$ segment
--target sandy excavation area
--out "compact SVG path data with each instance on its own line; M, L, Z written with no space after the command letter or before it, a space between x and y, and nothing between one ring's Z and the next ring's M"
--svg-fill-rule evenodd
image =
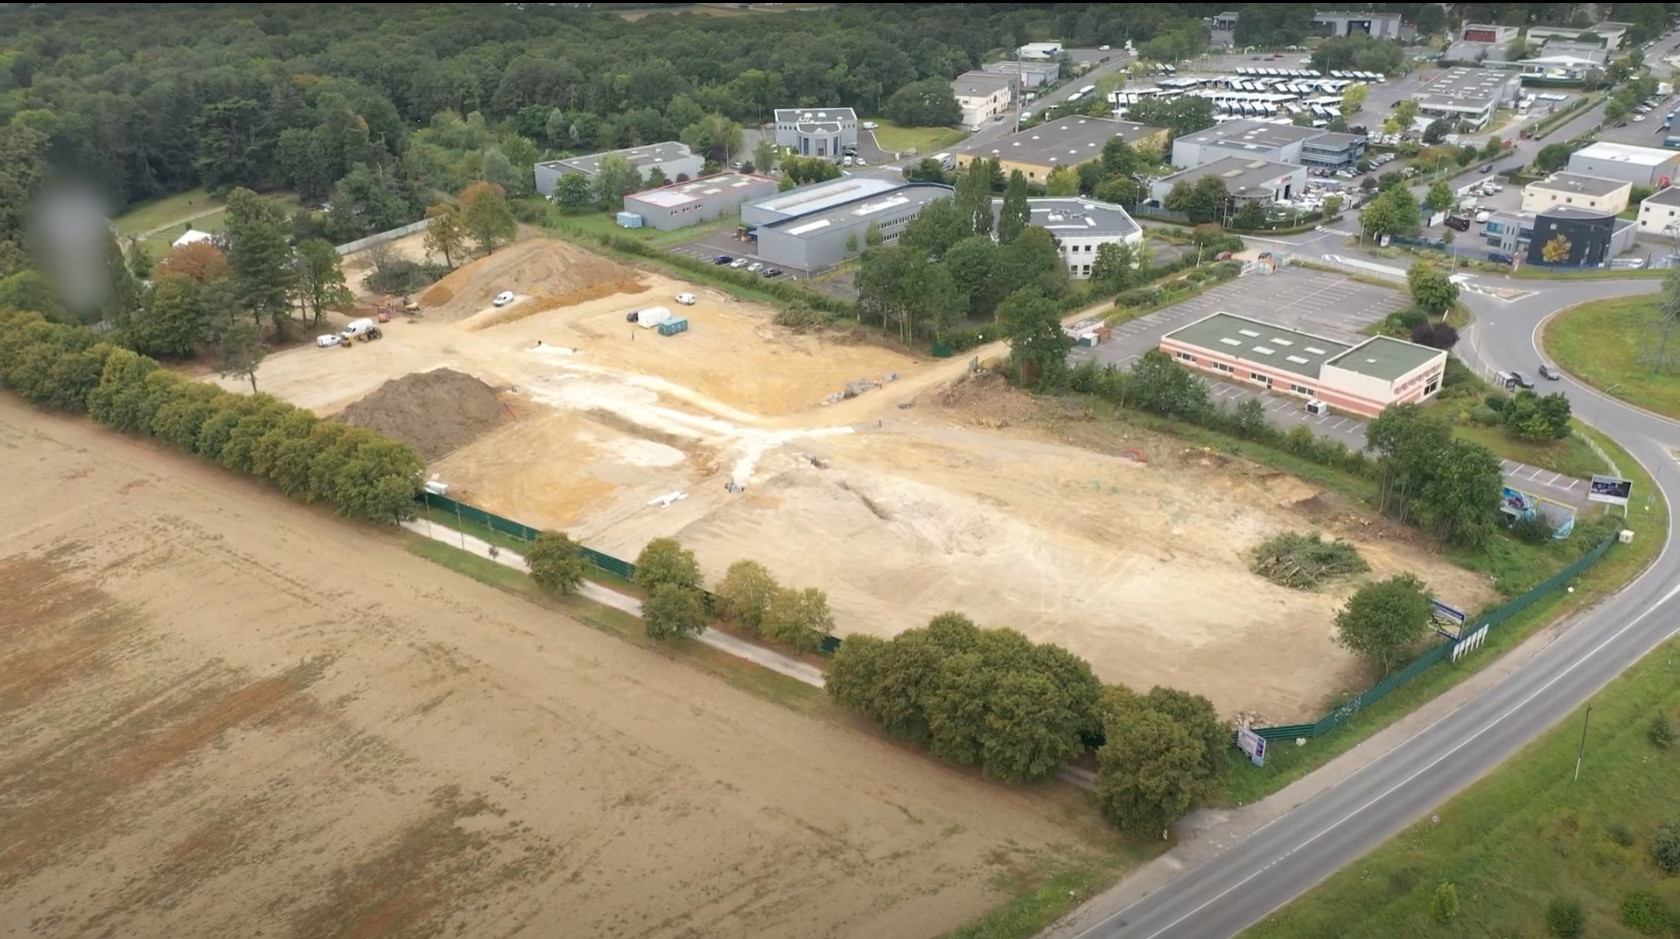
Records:
M869 735L830 710L794 711L411 555L399 536L346 524L189 459L0 397L0 726L0 934L38 937L317 937L530 936L564 939L934 937L998 903L997 875L1094 850L1100 825L1071 786L1019 790L989 784Z
M1172 456L1181 445L1153 440L1144 466L1105 451L1101 443L1046 435L1028 419L1037 406L995 381L963 380L967 360L917 360L883 348L794 333L771 324L772 310L602 258L563 243L532 238L456 272L427 291L424 321L392 323L384 340L350 349L295 349L272 357L258 376L264 391L415 442L453 496L534 526L563 528L594 548L632 559L651 538L676 535L694 548L711 578L742 558L761 560L788 583L828 590L840 633L894 634L951 608L1064 645L1089 659L1105 678L1141 687L1165 682L1207 694L1228 714L1245 711L1283 722L1316 717L1326 703L1370 681L1332 640L1333 616L1350 587L1310 594L1276 587L1247 572L1246 550L1276 532L1317 527L1316 491L1290 478ZM1473 610L1492 594L1481 580L1393 537L1371 537L1362 521L1348 528L1379 573L1416 570L1448 601ZM691 319L690 331L670 338L626 323L625 312L664 304ZM896 378L835 404L824 401L851 381ZM499 310L487 303L499 290L514 290L517 302ZM692 308L671 302L682 291L699 296Z

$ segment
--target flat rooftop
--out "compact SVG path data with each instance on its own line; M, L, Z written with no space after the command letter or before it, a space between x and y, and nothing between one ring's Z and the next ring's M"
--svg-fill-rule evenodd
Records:
M1500 97L1509 83L1520 78L1516 73L1464 67L1454 67L1414 92L1413 98L1441 98L1467 100L1482 102Z
M1035 166L1075 166L1100 158L1104 147L1111 138L1119 137L1130 144L1161 132L1162 128L1133 122L1097 117L1069 116L1000 138L992 148L980 155Z
M884 193L902 187L902 182L877 177L857 176L844 176L837 179L800 187L765 198L746 203L755 208L790 218L799 217L863 198Z
M816 212L771 223L761 228L799 238L813 238L834 230L844 230L901 212L913 213L931 202L951 196L954 192L952 187L931 183L909 183L900 185L889 191L856 199Z
M1642 204L1659 205L1665 206L1680 207L1680 188L1669 186L1646 198Z
M1381 380L1392 382L1444 355L1444 351L1389 337L1380 336L1371 339L1326 362L1325 364Z
M663 163L692 156L690 149L684 144L677 142L664 142L654 144L547 162L538 165L560 168L562 172L578 172L588 176L597 175L601 160L611 156L624 157L632 166L643 169Z
M1326 132L1314 128L1272 123L1253 120L1233 120L1177 139L1200 145L1251 150L1256 152L1275 149L1320 136Z
M818 122L818 123L852 121L857 121L855 111L851 108L839 107L829 108L798 108L776 109L774 113L776 123Z
M702 201L725 193L765 184L776 185L777 181L769 177L729 172L725 172L675 185L646 190L625 197L645 204L666 208L677 208Z
M1060 63L1039 61L1023 61L1006 60L986 63L981 66L981 71L1000 74L1036 74L1059 75Z
M1529 186L1540 190L1602 197L1630 186L1629 182L1567 173L1558 173L1545 180L1530 183Z
M1133 218L1120 206L1089 199L1071 198L1030 198L1028 203L1031 214L1029 225L1046 228L1055 236L1126 237L1142 230ZM1002 198L994 198L993 203L994 220L1001 212L1003 202Z
M1577 156L1590 159L1647 166L1659 166L1673 161L1680 156L1676 151L1607 142L1596 142L1575 152L1572 157Z
M951 83L955 96L986 96L1001 89L1014 87L1018 80L1006 74L982 70L972 70L956 77Z
M1369 138L1351 134L1336 132L1323 132L1306 140L1303 146L1319 150L1334 151L1344 150L1349 147L1367 142Z
M1353 347L1317 336L1220 311L1167 334L1164 338L1237 357L1249 362L1271 364L1277 371L1316 380L1325 362L1347 354Z
M1175 183L1180 180L1194 182L1206 176L1217 176L1224 181L1227 192L1233 196L1241 196L1260 189L1270 189L1270 184L1301 169L1295 165L1241 157L1226 157L1165 178L1163 183Z
M1388 20L1399 20L1402 16L1397 13L1382 13L1366 11L1355 12L1343 11L1314 12L1314 19Z

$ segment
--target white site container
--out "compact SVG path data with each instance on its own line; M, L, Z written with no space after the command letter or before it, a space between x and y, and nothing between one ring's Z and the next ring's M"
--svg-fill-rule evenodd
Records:
M671 318L671 311L665 307L653 307L638 311L636 323L644 328L653 328Z

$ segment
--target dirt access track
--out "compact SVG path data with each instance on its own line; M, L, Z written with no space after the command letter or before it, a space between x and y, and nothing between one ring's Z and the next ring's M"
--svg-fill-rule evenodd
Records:
M528 935L564 939L935 937L997 903L996 876L1057 858L1077 862L1107 837L1076 789L1055 785L1018 790L990 784L873 737L827 706L795 711L413 556L400 535L350 525L194 461L0 396L0 818L0 934L36 937L387 937Z
M742 558L761 560L786 583L828 590L839 632L893 635L950 608L1060 644L1087 658L1104 678L1144 689L1161 682L1206 694L1228 715L1243 711L1286 722L1316 718L1327 703L1371 680L1333 640L1333 615L1353 585L1312 593L1279 588L1247 572L1246 551L1273 533L1314 528L1311 486L1245 465L1170 459L1183 445L1164 439L1139 442L1149 462L1142 466L1089 441L1066 441L999 417L1036 410L1030 399L1000 388L974 386L972 402L944 391L967 370L968 359L922 360L858 341L796 334L772 324L774 310L658 274L634 270L564 243L532 238L459 270L427 292L439 303L421 323L393 322L383 340L351 349L296 349L269 358L257 377L263 390L329 414L403 375L449 367L501 389L507 415L429 466L461 499L534 526L563 528L593 547L630 559L653 537L676 536L694 548L711 579ZM1348 529L1379 575L1415 570L1442 599L1472 610L1492 594L1483 581L1397 539L1370 537L1361 525ZM626 323L625 313L656 304L690 317L690 331L668 338ZM839 403L824 402L848 382L897 378ZM502 310L487 305L503 289L520 298ZM683 291L699 297L691 308L672 302ZM687 497L662 508L659 498L676 492Z

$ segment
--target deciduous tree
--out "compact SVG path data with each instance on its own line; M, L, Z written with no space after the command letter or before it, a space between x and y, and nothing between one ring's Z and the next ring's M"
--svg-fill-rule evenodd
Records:
M1096 784L1096 800L1104 817L1122 831L1137 838L1160 838L1205 796L1206 786L1202 776L1205 747L1188 729L1170 716L1144 707L1110 723L1105 730L1106 742L1098 753L1099 769Z
M254 394L257 390L256 374L266 354L266 347L260 327L245 320L235 320L223 329L217 343L217 370L223 377L249 380Z
M238 305L252 314L256 324L271 323L278 339L284 340L289 334L291 303L296 275L292 250L287 237L287 220L277 205L242 187L229 194L225 233L229 246L228 260L233 273Z
M1570 240L1563 235L1559 234L1545 242L1542 248L1543 259L1550 264L1563 264L1569 260L1572 246Z
M699 590L703 585L703 577L697 559L692 551L683 547L675 538L657 538L648 542L637 557L634 580L637 585L650 592L662 585L670 585L688 589Z
M728 622L756 634L763 631L766 613L780 588L769 570L756 561L742 560L730 565L715 591L719 614Z
M467 234L463 226L460 211L454 206L447 203L438 203L427 208L426 218L430 220L423 241L427 254L442 256L446 267L451 269L456 268L457 260L465 257Z
M950 83L942 78L935 77L906 84L890 96L885 107L885 113L894 123L910 127L946 127L956 125L961 119L961 110L955 99Z
M998 306L997 315L1000 331L1010 346L1012 362L1025 383L1044 388L1056 386L1066 369L1066 356L1073 342L1063 330L1056 304L1038 288L1026 287L1011 294Z
M1460 287L1452 282L1448 275L1433 264L1426 261L1418 261L1409 269L1407 277L1410 294L1415 304L1421 309L1431 314L1442 315L1460 298Z
M801 651L814 652L820 648L822 640L832 634L834 623L825 592L815 588L794 589L784 588L776 591L771 602L762 615L762 631L768 638Z
M313 324L318 325L328 311L347 306L353 301L353 296L347 286L340 256L334 246L322 239L308 239L298 246L294 261L296 269L294 281L298 300Z
M622 209L624 196L641 190L644 186L643 178L639 170L622 156L613 155L602 158L599 162L593 188L597 204L606 211L617 211Z
M543 590L570 595L584 584L587 567L578 544L562 531L543 531L526 549L524 556L533 581Z
M502 188L490 182L479 182L470 186L460 194L462 225L485 254L492 254L496 246L512 239L516 232L517 225Z
M696 636L705 630L707 617L703 598L698 590L667 582L653 588L644 602L642 610L647 636L659 640Z
M999 243L1006 244L1013 242L1018 235L1030 225L1031 217L1026 179L1019 169L1011 171L998 218L997 233Z
M1400 574L1383 581L1365 584L1356 591L1336 618L1338 642L1387 674L1411 651L1428 631L1431 614L1430 598L1424 584L1411 574Z

